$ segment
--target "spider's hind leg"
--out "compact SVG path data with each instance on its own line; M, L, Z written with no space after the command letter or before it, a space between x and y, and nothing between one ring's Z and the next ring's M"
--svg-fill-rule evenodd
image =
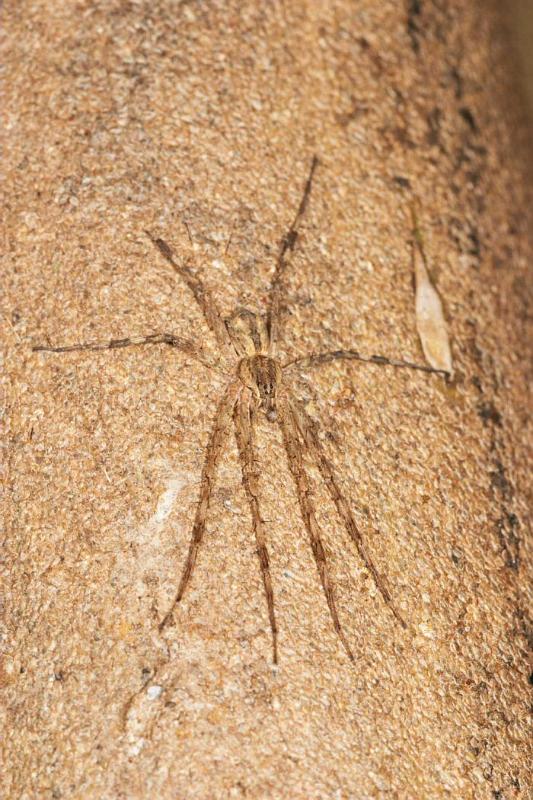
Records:
M240 400L235 407L234 414L235 431L242 471L243 484L250 508L257 549L256 550L259 560L267 602L273 645L273 663L278 664L277 640L278 632L274 607L274 599L270 569L270 565L263 520L261 516L258 496L258 473L257 462L254 449L254 436L255 412L251 399L249 390L244 390Z
M160 631L166 626L176 605L182 598L190 579L195 566L198 553L206 529L206 519L219 461L228 433L240 385L233 381L227 388L224 395L219 403L207 445L201 480L200 496L198 500L189 549L177 592L169 610L159 625Z
M311 547L335 630L340 639L345 650L351 661L356 661L349 645L341 625L337 610L333 585L329 576L325 551L322 543L320 527L316 518L307 475L304 465L304 452L297 427L287 398L283 398L279 405L280 414L279 418L290 470L294 480L302 517L310 539Z
M311 452L328 491L337 511L365 566L372 576L376 586L393 615L403 628L407 628L406 623L395 606L389 591L382 577L375 566L367 550L352 513L339 487L332 467L325 454L312 421L302 407L292 397L287 401L294 424Z

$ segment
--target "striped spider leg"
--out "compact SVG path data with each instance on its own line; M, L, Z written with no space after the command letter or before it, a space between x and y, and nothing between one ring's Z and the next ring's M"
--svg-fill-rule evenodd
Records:
M305 469L305 452L308 448L306 440L302 438L291 407L290 400L282 395L280 399L280 424L289 466L295 485L302 518L309 537L313 555L326 599L334 627L350 660L355 661L352 651L341 626L337 610L333 585L328 570L325 551L322 543L321 532L315 513L308 476Z
M121 349L126 347L153 344L167 344L182 352L186 353L200 363L209 368L217 368L206 360L203 354L192 341L169 333L157 333L144 336L138 336L63 345L58 346L46 345L36 345L32 347L32 352L47 352L64 353L78 351L98 351L114 349Z
M176 605L182 598L195 566L199 549L205 532L208 510L215 481L219 461L225 445L237 398L240 393L241 387L237 381L232 381L228 385L224 394L218 405L207 445L202 472L200 494L197 504L188 553L174 600L159 626L161 632L171 619L173 611Z
M209 327L214 334L223 353L227 352L231 344L229 335L223 320L209 291L191 269L188 263L179 263L164 240L153 237L149 232L144 232L192 292ZM77 351L95 351L151 344L166 344L186 353L207 367L214 368L212 364L205 361L203 354L191 340L176 336L171 333L155 333L146 336L128 337L108 340L57 346L48 345L38 345L31 347L34 352L40 351L61 353Z
M206 447L199 494L188 551L174 599L158 627L162 631L172 618L175 607L182 599L193 573L206 528L207 516L221 456L233 423L241 467L243 487L249 505L271 629L274 663L278 662L278 631L264 521L261 514L258 484L259 468L255 450L255 436L258 414L263 413L269 422L279 424L301 513L335 630L349 658L353 661L354 657L342 628L337 611L334 586L329 574L321 532L316 516L305 461L307 457L315 464L339 516L385 603L402 626L407 627L393 603L390 593L370 557L347 502L342 494L333 469L323 450L315 424L295 397L284 379L284 373L298 366L307 368L342 359L441 373L431 367L381 356L366 356L354 350L337 350L297 358L282 365L276 357L278 345L281 341L284 312L282 300L285 289L286 268L297 241L299 227L308 205L318 159L314 156L297 212L287 232L281 240L269 295L266 317L242 308L225 320L221 315L211 294L189 264L179 261L165 241L146 232L152 243L190 289L209 327L215 336L225 365L231 352L233 364L232 374L217 407ZM172 345L205 363L200 352L192 342L167 334L153 334L149 336L55 347L44 345L32 349L56 352L109 349L133 345L162 343Z
M278 649L277 645L278 631L275 614L273 590L270 569L270 562L266 542L266 536L263 518L260 511L258 482L259 478L259 467L254 448L256 422L258 407L252 390L246 387L242 392L234 413L235 432L241 465L243 484L250 508L254 533L256 542L256 550L259 560L267 604L272 637L273 655L273 661L276 665L278 658Z

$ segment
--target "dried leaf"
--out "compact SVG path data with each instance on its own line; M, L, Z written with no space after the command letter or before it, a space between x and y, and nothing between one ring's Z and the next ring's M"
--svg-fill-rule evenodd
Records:
M446 323L440 298L429 277L425 262L421 244L417 231L415 230L416 239L414 246L414 262L416 293L416 325L426 359L433 368L452 372L452 359Z

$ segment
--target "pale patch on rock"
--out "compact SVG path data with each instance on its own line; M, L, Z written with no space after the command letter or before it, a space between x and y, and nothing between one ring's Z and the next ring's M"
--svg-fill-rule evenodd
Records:
M128 618L132 611L131 604L140 603L141 607L134 614L147 612L146 603L152 608L155 600L155 608L165 604L169 598L158 597L159 593L167 584L169 577L169 559L170 551L181 539L185 531L178 529L172 519L180 494L191 482L187 475L176 471L166 462L157 461L147 465L159 475L157 483L164 486L158 495L153 513L140 525L134 525L126 518L125 546L115 565L114 581L119 585L124 604L123 608L129 607ZM172 524L172 532L168 529Z

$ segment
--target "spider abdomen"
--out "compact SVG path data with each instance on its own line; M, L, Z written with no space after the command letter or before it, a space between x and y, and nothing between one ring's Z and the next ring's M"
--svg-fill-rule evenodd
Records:
M264 355L256 355L252 357L242 359L239 364L238 371L239 378L246 387L250 389L259 402L268 420L274 422L277 418L276 400L278 389L281 383L281 368L277 361Z

